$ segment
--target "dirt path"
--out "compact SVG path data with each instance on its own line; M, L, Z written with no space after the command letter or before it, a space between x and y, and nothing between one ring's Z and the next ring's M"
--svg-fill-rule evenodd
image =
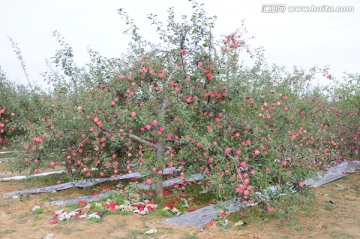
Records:
M263 238L267 239L296 238L360 238L360 172L356 172L341 179L323 186L314 190L316 198L312 207L297 213L291 222L282 222L277 219L272 219L265 222L250 222L240 230L230 228L206 227L202 232L197 228L174 226L161 223L162 219L151 215L141 216L136 214L126 215L108 215L100 222L94 222L84 219L73 219L50 226L51 214L54 210L63 209L58 206L45 205L45 201L81 196L89 192L79 189L72 189L56 193L27 196L16 200L3 197L3 192L6 192L39 186L20 182L0 182L0 238L35 238L39 239L54 232L54 238L77 238L110 238L175 238L183 239L198 238L224 238L228 239L243 238ZM30 210L37 205L43 206L44 210L42 214L36 215ZM153 235L144 235L144 232L154 227L159 231ZM348 190L343 190L339 185L345 186Z

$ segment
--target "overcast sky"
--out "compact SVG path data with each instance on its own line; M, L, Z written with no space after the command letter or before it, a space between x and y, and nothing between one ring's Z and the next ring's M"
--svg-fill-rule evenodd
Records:
M168 7L173 6L177 15L191 14L191 8L187 0L38 0L0 0L0 64L10 81L27 84L20 65L13 51L8 36L14 39L20 47L29 75L30 80L34 83L45 85L39 73L46 71L45 59L50 59L59 47L57 42L52 35L53 30L58 30L68 43L73 47L78 65L82 65L88 60L87 53L88 46L108 57L116 57L125 51L129 38L122 33L127 28L116 11L120 8L124 8L144 33L152 37L146 14L153 13L166 19ZM351 73L360 73L360 1L324 1L286 1L264 0L252 1L230 0L202 0L209 15L217 15L216 34L228 34L241 27L241 20L245 20L245 26L251 35L256 38L249 43L254 47L264 46L265 54L269 62L290 67L295 64L306 68L316 65L322 67L330 64L331 73L340 80L344 71ZM354 12L343 13L333 12L319 12L315 13L303 12L292 13L287 10L283 13L265 13L261 11L264 4L284 4L288 6L354 6Z

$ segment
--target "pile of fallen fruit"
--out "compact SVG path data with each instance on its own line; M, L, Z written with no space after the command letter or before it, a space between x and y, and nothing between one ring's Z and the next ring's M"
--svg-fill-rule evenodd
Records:
M136 213L140 215L145 215L154 210L158 208L158 205L153 201L147 199L141 200L137 198L130 198L130 200L124 200L121 204L114 201L115 200L108 199L104 202L96 202L92 204L82 200L77 201L78 208L70 212L68 212L62 209L52 212L52 219L49 224L56 224L60 221L64 221L74 217L81 219L101 219L104 214L108 212L116 212L114 211L129 213ZM171 212L171 214L176 215L181 215L181 211L172 204L166 204L162 210ZM187 199L182 198L182 207L188 207ZM40 207L37 206L32 209L36 210ZM173 203L178 203L181 201L177 200Z

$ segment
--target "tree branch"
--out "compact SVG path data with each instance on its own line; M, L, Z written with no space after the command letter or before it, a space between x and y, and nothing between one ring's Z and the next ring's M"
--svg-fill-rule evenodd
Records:
M127 134L130 138L135 140L148 146L156 149L158 148L158 145L150 142L138 136L128 133Z
M130 138L135 140L146 145L155 149L159 148L158 147L158 145L150 142L150 141L144 139L140 137L130 133L123 133L126 135ZM110 134L110 135L114 135L111 132L105 129L101 126L102 127L97 126L99 129ZM96 124L92 119L92 121L96 126Z

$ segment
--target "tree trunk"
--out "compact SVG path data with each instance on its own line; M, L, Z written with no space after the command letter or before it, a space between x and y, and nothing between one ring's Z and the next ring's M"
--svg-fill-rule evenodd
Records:
M158 175L158 173L154 181L155 198L163 198L163 194L162 175ZM163 143L159 143L157 148L156 153L157 161L163 162L164 160L165 148L165 144Z
M161 107L159 111L159 120L161 124L165 124L166 108L167 100L166 102L167 95L166 90L167 92L167 87L164 87L163 96ZM160 175L156 174L154 185L155 195L156 198L163 198L163 194L162 175ZM160 140L157 144L156 153L157 162L164 162L164 155L166 150L166 146L165 143ZM173 75L177 69L177 67L175 67L168 78L167 81L166 85L168 85Z
M163 192L162 179L161 175L158 175L156 181L154 183L155 197L156 199L160 199L163 198Z

